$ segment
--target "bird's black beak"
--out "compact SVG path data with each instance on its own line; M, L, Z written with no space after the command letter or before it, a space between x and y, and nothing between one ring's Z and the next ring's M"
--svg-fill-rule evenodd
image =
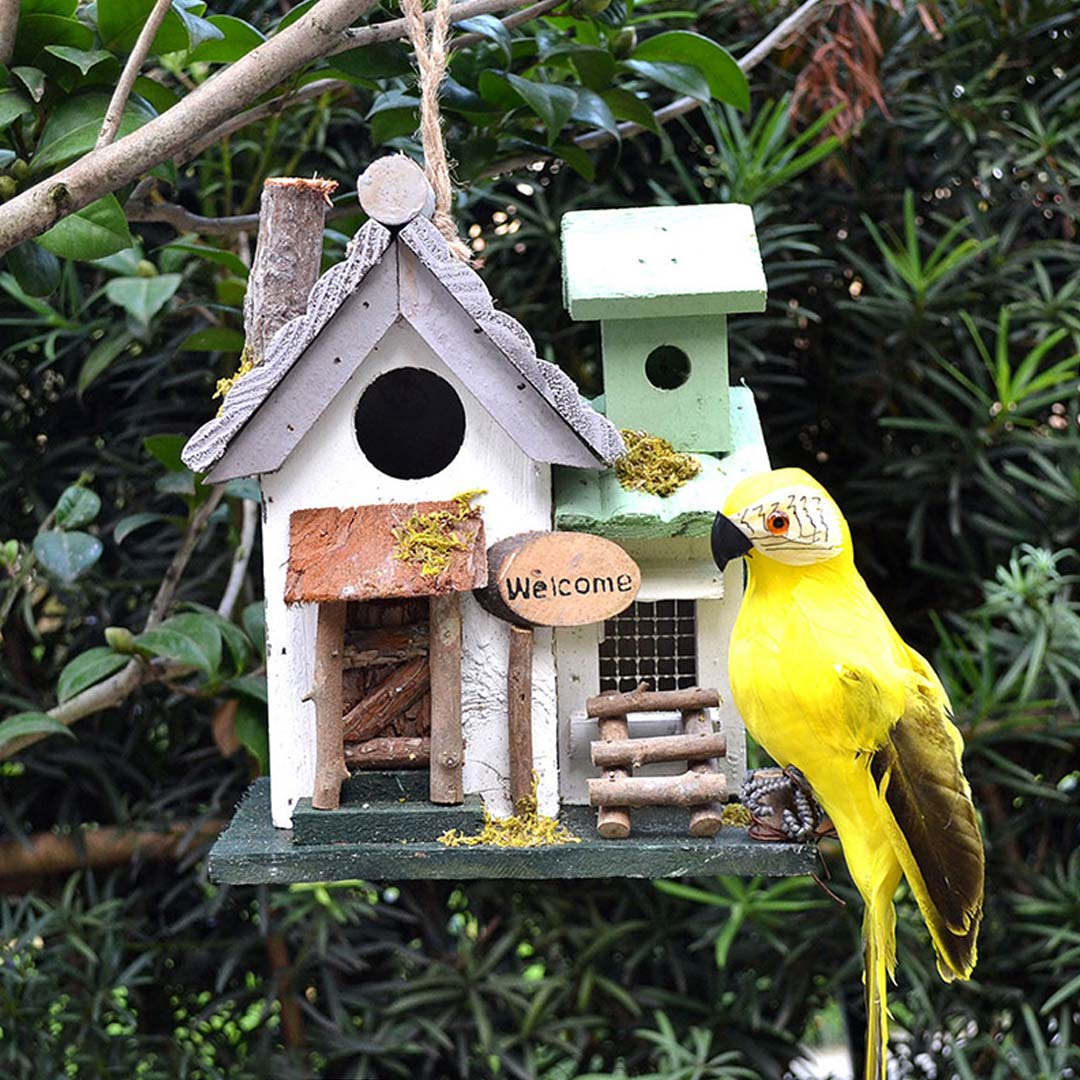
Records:
M730 560L744 556L750 552L753 546L750 540L741 529L722 513L718 513L715 519L711 535L711 547L714 560L719 568L723 569Z

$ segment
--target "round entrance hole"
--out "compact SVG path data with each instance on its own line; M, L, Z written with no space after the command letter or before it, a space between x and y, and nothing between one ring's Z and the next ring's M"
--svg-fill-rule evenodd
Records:
M401 368L379 376L362 394L355 413L356 436L360 449L371 464L382 473L398 479L416 479L431 476L441 471L454 460L464 441L466 420L463 406L452 385L433 372L414 368Z
M646 359L645 368L646 377L654 387L664 390L672 390L681 386L688 380L691 370L690 359L684 351L673 345L662 345L651 351Z

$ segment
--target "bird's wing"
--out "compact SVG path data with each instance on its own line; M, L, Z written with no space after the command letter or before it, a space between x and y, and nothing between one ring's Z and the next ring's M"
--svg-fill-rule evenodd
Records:
M866 689L878 683L898 681L903 688L903 707L870 755L870 770L879 794L879 815L929 928L939 959L938 967L944 979L968 978L976 960L975 942L982 913L984 874L984 853L970 790L961 766L962 741L946 710L944 694L935 676L931 683L920 671L897 669L890 679L863 669L849 669L839 677L853 711L865 710L867 699L889 700L885 692Z

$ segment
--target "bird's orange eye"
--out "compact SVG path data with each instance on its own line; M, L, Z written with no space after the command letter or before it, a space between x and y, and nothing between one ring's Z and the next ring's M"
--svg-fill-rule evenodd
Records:
M766 528L769 533L773 535L783 535L787 533L790 524L788 515L780 511L776 511L768 516L766 523Z

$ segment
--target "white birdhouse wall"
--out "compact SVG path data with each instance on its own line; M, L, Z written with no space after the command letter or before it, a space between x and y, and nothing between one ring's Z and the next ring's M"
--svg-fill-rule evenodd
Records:
M289 552L289 517L293 510L449 499L466 490L487 489L480 499L488 544L523 531L551 528L551 469L528 458L434 352L406 323L393 326L275 473L262 476L264 503L264 563L268 644L269 727L273 817L275 825L288 828L296 802L313 791L315 738L314 705L301 700L310 690L313 671L316 612L315 605L286 605L283 600ZM361 451L356 434L356 408L363 394L380 375L405 367L432 372L453 387L464 411L464 439L453 461L434 475L415 479L398 479L374 467ZM462 706L465 747L464 793L480 793L495 814L509 814L506 688L509 627L481 609L470 594L462 597L464 650ZM539 630L536 635L533 680L533 740L541 809L552 814L558 807L555 674L551 631ZM391 435L404 443L412 437L407 425Z

